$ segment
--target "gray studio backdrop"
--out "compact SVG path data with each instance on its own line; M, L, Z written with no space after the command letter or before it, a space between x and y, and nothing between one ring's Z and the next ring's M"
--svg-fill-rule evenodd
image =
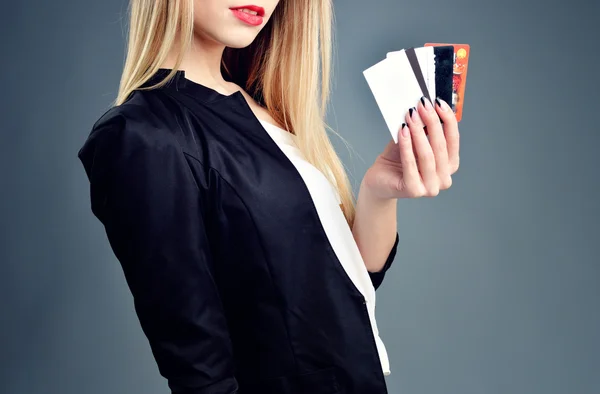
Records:
M354 147L351 154L338 139L334 140L357 185L365 170L388 141L390 136L361 72L392 50L439 41L471 44L471 56L462 129L462 165L452 189L435 198L400 202L398 215L401 243L395 264L378 295L378 321L391 358L390 393L421 394L600 394L600 317L599 160L598 41L599 1L514 0L494 1L471 0L379 1L337 0L337 76L328 120ZM131 296L101 227L89 209L88 184L76 154L95 120L104 112L115 95L123 59L125 0L3 2L0 27L2 41L0 160L2 191L0 210L0 394L158 394L168 392L134 314Z

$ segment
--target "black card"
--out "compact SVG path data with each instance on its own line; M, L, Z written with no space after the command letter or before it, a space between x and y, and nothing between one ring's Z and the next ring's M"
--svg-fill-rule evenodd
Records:
M436 96L448 103L452 103L453 78L454 56L454 50L453 46L433 46L434 52L435 74L435 80Z

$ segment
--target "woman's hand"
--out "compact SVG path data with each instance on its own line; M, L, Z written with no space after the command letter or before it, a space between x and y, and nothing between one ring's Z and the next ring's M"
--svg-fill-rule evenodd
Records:
M401 127L398 134L398 144L391 141L368 170L363 180L363 185L368 189L370 194L382 199L429 197L437 196L441 190L448 189L452 184L452 175L459 169L459 131L455 115L447 103L437 98L435 106L426 98L422 98L416 107L411 109L406 116L406 124Z

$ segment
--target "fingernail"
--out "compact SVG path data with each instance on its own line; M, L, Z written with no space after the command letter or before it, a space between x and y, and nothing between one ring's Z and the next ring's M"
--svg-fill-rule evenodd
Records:
M410 117L414 120L416 120L418 117L418 112L416 108L417 107L414 107L409 109L409 117Z
M442 111L446 111L448 109L448 105L446 104L444 100L443 100L438 97L437 99L436 97L436 102L438 106L439 106Z
M429 111L433 108L430 101L424 95L420 100L424 108Z
M407 128L405 123L403 123L401 127L401 133L403 137L408 137L409 135L409 129Z

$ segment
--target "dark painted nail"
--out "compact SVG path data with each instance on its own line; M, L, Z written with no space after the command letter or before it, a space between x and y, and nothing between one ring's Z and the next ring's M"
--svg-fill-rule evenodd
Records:
M430 99L424 96L421 98L421 102L424 108L428 111L434 110L433 109L433 107L431 103Z
M412 117L413 112L413 108L410 108L409 111L409 117Z
M401 129L403 129L407 126L405 125L407 124L403 123L402 122Z
M435 100L437 104L437 105L441 107L441 103L439 99L440 98L436 98Z

